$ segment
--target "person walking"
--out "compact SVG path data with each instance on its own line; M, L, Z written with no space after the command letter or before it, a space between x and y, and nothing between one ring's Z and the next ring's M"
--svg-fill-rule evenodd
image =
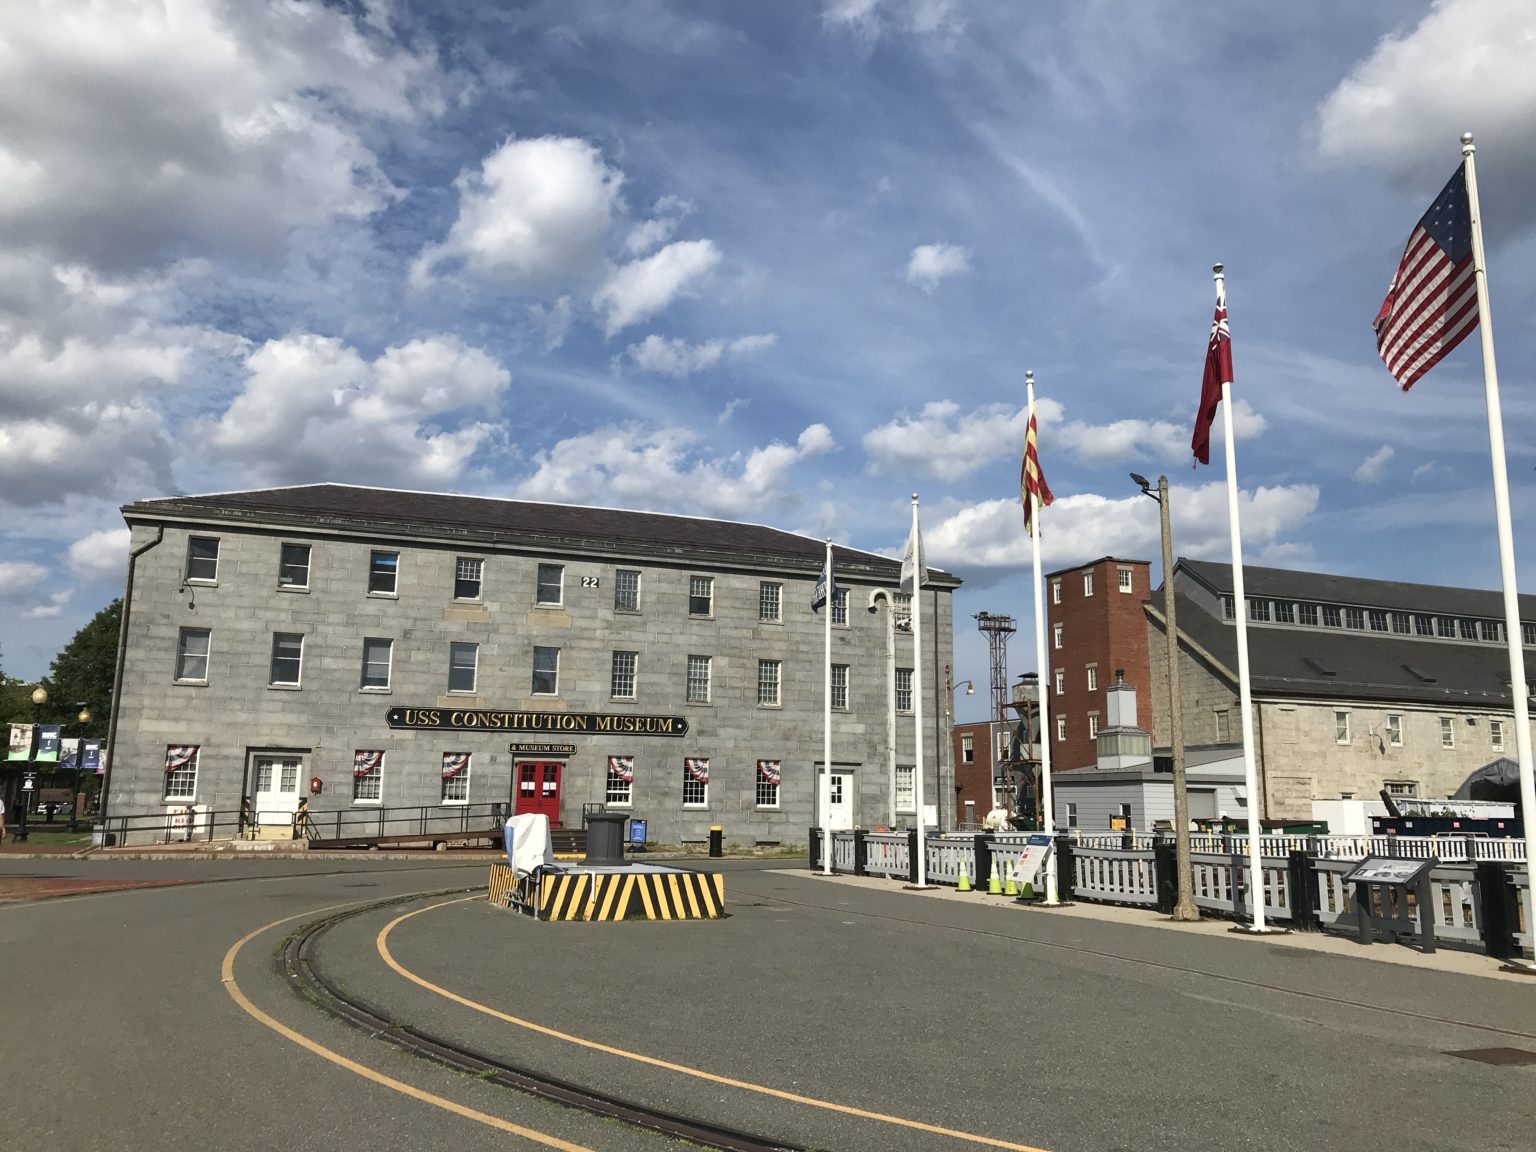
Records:
M3 845L6 832L6 808L3 796L0 796L0 845Z

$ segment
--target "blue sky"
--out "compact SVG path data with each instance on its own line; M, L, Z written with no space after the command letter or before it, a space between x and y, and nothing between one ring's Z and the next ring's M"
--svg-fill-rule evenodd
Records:
M5 672L35 678L78 626L121 590L126 537L116 508L134 498L330 479L744 518L884 552L902 547L910 492L921 493L930 560L958 572L956 678L986 679L985 649L969 618L982 609L1018 617L1010 672L1033 666L1027 548L1016 499L1026 367L1039 381L1041 464L1059 500L1045 515L1045 564L1056 568L1106 554L1156 559L1157 516L1126 474L1170 475L1177 552L1221 560L1228 554L1222 466L1191 470L1188 445L1213 301L1210 264L1225 261L1233 332L1245 559L1357 575L1498 586L1481 365L1472 339L1403 397L1376 358L1370 325L1410 229L1459 161L1458 133L1476 130L1522 584L1534 591L1536 292L1536 10L1516 0L1329 3L962 3L943 0L830 0L824 3L285 3L121 0L109 5L11 0L0 19L0 629Z

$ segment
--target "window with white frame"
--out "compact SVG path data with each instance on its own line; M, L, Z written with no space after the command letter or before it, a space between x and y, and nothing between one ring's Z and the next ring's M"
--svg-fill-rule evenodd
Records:
M1228 620L1235 620L1235 596L1228 594L1221 595L1223 619Z
M454 598L460 600L476 600L481 599L483 570L483 559L474 557L457 557L455 567Z
M166 751L164 797L166 801L194 800L196 796L197 771L199 756L199 746L181 745L169 745Z
M966 764L974 763L974 748L973 735L970 733L963 733L961 738L962 744L962 762Z
M184 576L184 580L188 582L213 584L217 581L220 542L218 538L193 536L188 538L188 546Z
M1087 689L1091 692L1098 690L1098 671L1096 665L1092 664L1086 666Z
M695 808L706 807L708 802L708 787L710 776L710 761L706 758L685 758L683 764L682 791L682 803L685 808Z
M1385 791L1394 798L1417 798L1419 789L1417 781L1399 780L1384 781Z
M1054 691L1056 695L1064 695L1065 689L1065 673L1064 669L1056 669L1054 672Z
M1486 642L1500 643L1504 642L1504 622L1493 620L1481 620L1479 624L1479 634L1481 639Z
M532 684L531 690L533 695L558 695L558 681L560 648L551 646L534 646L533 651Z
M1370 630L1377 632L1389 632L1389 619L1388 614L1385 610L1371 609L1368 614Z
M1455 747L1455 736L1454 717L1442 716L1440 720L1440 724L1442 748L1451 749Z
M907 668L896 668L895 673L895 686L896 710L901 713L910 713L913 709L913 669Z
M1063 646L1063 624L1057 624L1053 626L1053 648L1060 650Z
M711 656L689 655L687 659L686 686L686 701L692 703L709 703L711 698Z
M605 790L605 803L610 806L627 807L632 804L634 776L634 757L630 755L608 757Z
M208 679L209 657L211 641L211 631L207 629L180 628L178 638L175 671L175 680L183 682L206 683Z
M781 779L781 760L758 760L756 779L756 808L778 808Z
M445 752L442 756L441 781L441 804L467 804L469 797L469 786L471 762L471 754L467 752Z
M382 775L384 756L383 750L356 750L354 754L353 777L353 803L379 803L382 797Z
M1347 629L1356 630L1365 630L1365 612L1362 608L1346 607L1344 611L1344 624Z
M1065 716L1058 716L1056 719L1056 733L1058 742L1065 742L1067 738L1067 725Z
M909 813L915 811L915 770L913 765L897 765L895 772L894 804L896 811Z
M1436 616L1434 621L1435 629L1436 638L1454 639L1457 635L1456 618L1447 616Z
M448 693L474 693L476 689L478 654L478 644L471 642L450 642L448 686Z
M832 664L831 669L831 707L835 710L847 710L849 706L849 666L845 664Z
M1249 620L1253 622L1268 622L1270 618L1270 601L1266 599L1249 597L1247 601L1248 606Z
M1536 646L1536 623L1528 622L1521 622L1522 643L1526 646Z
M364 690L386 690L390 688L392 653L392 639L368 637L363 640L363 654L360 687Z
M781 703L781 682L782 662L777 660L759 659L758 664L757 689L757 703L761 706L779 707Z
M636 695L636 685L638 653L631 651L614 651L612 655L611 676L611 696L615 699L634 699Z
M640 572L636 570L618 569L615 573L615 592L614 607L616 611L627 612L635 612L639 611L640 585Z
M1083 574L1083 591L1085 598L1093 596L1094 592L1093 571L1088 571Z
M1078 805L1074 802L1069 802L1065 804L1066 816L1066 821L1068 829L1075 829L1079 827L1078 818Z
M280 547L279 575L278 584L281 589L302 590L308 588L311 557L311 546L306 544L283 543Z
M1414 634L1420 637L1434 637L1434 622L1431 616L1423 614L1415 614L1413 618Z
M270 686L295 687L300 686L304 635L289 633L273 633L269 679Z
M397 594L398 580L399 553L390 551L373 550L370 554L370 562L368 580L368 593L372 595L393 596Z
M848 626L848 589L839 587L835 589L832 599L831 622L834 626Z
M1295 624L1295 606L1291 601L1273 601L1275 623Z
M1493 750L1500 751L1504 750L1504 725L1502 720L1492 719L1489 722L1490 743Z
M1061 582L1060 578L1051 580L1051 602L1058 605L1061 601Z
M1100 716L1098 712L1088 712L1088 734L1090 739L1095 739L1099 733L1099 726Z
M782 584L774 581L761 581L759 591L759 621L764 622L782 622Z
M543 606L560 606L563 602L563 565L542 563L537 566L536 583L536 604Z
M710 617L713 613L713 577L690 575L689 586L689 615L696 617Z
M1350 720L1352 715L1347 711L1335 711L1335 739L1337 744L1349 744L1351 740Z
M1322 623L1324 627L1338 628L1342 627L1342 611L1340 607L1329 605L1322 605L1321 610Z
M1397 634L1411 635L1413 631L1412 619L1411 614L1404 612L1392 612L1391 617L1392 631Z
M1403 735L1402 716L1398 714L1388 714L1385 719L1385 733L1388 745L1395 747L1403 747Z
M1298 620L1301 625L1312 627L1317 627L1319 623L1318 605L1313 603L1299 603L1298 608Z
M896 592L891 597L893 624L896 629L902 631L910 631L912 626L912 594Z
M1130 593L1134 591L1133 578L1133 569L1129 567L1123 566L1118 568L1118 587L1120 592L1125 593Z

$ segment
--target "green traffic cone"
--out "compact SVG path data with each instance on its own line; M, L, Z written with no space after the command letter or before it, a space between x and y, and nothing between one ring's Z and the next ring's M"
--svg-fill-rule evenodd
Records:
M996 895L1002 894L1002 887L996 859L994 858L991 865L991 873L988 884L988 890L989 894Z
M969 892L973 890L971 882L968 874L967 866L962 859L960 865L960 869L957 887L957 892Z

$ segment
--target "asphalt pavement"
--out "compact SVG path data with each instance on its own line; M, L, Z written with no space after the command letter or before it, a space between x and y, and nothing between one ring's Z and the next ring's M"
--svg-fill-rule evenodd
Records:
M1126 1149L1509 1150L1536 1148L1536 1066L1493 1066L1446 1053L1503 1047L1536 1054L1536 982L1527 985L1324 953L1034 910L941 900L753 863L726 862L727 920L683 923L539 924L453 893L363 914L333 926L313 946L320 973L398 1022L610 1093L826 1149L1011 1147L1080 1152ZM533 1148L534 1143L362 1075L360 1067L483 1113L595 1149L660 1148L663 1139L522 1097L413 1058L326 1015L288 988L273 955L291 927L333 905L484 883L484 863L245 862L115 863L111 870L164 880L170 867L196 884L0 907L0 1083L6 1084L8 1148ZM240 949L232 974L257 1011L358 1066L345 1068L274 1031L238 1006L220 978L220 961L241 936L290 916ZM25 862L50 876L103 864Z

